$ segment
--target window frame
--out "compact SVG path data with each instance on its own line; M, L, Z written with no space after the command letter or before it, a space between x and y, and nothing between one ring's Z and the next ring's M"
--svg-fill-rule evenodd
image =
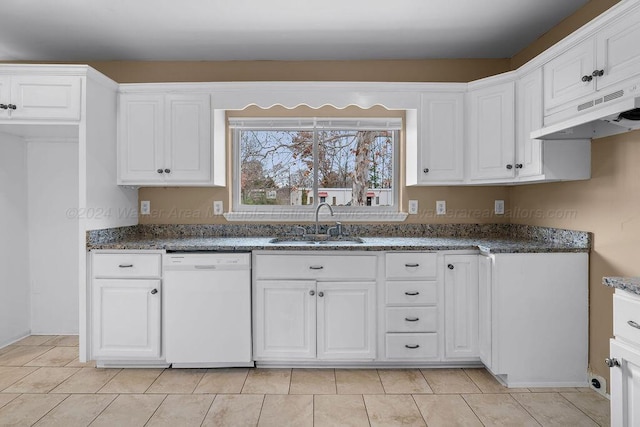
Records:
M337 219L357 221L365 220L374 221L396 221L405 219L407 215L401 212L400 201L401 182L399 154L401 146L401 141L404 136L404 120L397 117L341 117L337 118L319 117L291 117L281 118L247 117L227 119L233 154L232 159L232 186L231 190L232 212L224 215L231 220L242 220L246 219L261 220L282 220L286 221L305 220L311 217L317 208L319 199L318 172L315 166L313 172L313 191L308 197L314 201L307 205L247 205L241 203L240 131L249 129L293 131L308 130L313 130L313 151L314 167L317 160L317 133L323 129L317 126L317 122L340 122L357 121L396 122L400 120L400 128L389 130L393 132L392 160L393 177L391 206L331 206ZM287 126L268 128L245 126L231 126L230 122L234 120L244 122L276 122L291 123L297 121L301 123L308 123L311 119L314 124L312 128ZM325 216L328 210L321 210ZM381 125L379 130L384 130Z

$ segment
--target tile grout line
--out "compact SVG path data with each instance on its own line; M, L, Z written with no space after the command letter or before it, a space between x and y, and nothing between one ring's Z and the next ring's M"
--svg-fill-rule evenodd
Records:
M153 417L165 401L169 395L170 394L165 394L165 396L160 403L146 421L143 425L143 426L147 426L149 422Z
M238 393L238 394L242 394L243 391L246 384L246 382L248 378L249 374L249 372L251 368L250 368L246 370L248 371L247 372L243 381L242 387L241 387L239 392Z
M572 402L564 396L563 397L562 392L559 392L560 397L566 401L573 407L574 407L590 419L596 424L600 426L601 425L598 421L593 418L588 414L578 407ZM576 393L580 393L578 390Z
M262 413L264 406L267 394L263 394L263 397L260 410L259 413L258 418L256 422L256 427L257 427L260 421L260 419L262 415Z
M413 402L416 407L426 426L428 427L428 424L426 419L415 399L415 395L414 394L410 394L411 398L412 398Z
M31 424L32 426L36 424L49 414L56 408L59 406L71 396L71 394L68 394L66 397L48 411L44 414L37 420ZM47 395L49 395L49 393L44 394ZM23 395L25 394L21 394L21 396Z
M512 395L517 393L515 393L508 393L511 398L528 414L533 418L535 422L542 426L542 424L535 416L535 415L528 410L527 410L525 406L518 401L518 400Z
M216 393L213 398L200 424L200 427L202 427L215 401L218 397L220 395Z

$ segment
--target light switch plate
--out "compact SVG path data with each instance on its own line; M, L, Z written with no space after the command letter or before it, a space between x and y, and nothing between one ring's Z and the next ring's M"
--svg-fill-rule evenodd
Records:
M409 200L408 209L408 213L414 215L418 213L418 200Z
M150 213L150 201L141 201L140 209L140 213L143 215L149 215Z
M436 201L436 214L439 215L446 215L446 201Z
M213 204L213 211L214 215L222 215L223 213L223 201L214 201Z
M496 215L503 215L504 213L504 200L495 200L494 205L494 211Z

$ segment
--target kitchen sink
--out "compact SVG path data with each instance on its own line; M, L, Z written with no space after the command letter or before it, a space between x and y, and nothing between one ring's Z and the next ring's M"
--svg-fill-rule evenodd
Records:
M365 242L362 239L357 237L329 237L325 235L316 236L312 235L313 236L283 237L270 239L269 244L290 245L346 245L361 244Z

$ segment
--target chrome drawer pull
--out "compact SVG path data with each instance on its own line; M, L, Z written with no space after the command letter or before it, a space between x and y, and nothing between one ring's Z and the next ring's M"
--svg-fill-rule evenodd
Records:
M412 322L420 321L419 320L419 318L415 317L411 317L413 318L405 318L405 321Z
M129 268L133 267L133 264L121 264L120 263L119 268Z
M640 324L632 320L630 320L626 323L630 326L637 329L640 329Z
M405 266L406 267L414 268L419 267L419 264L417 263L406 263Z
M420 346L416 344L417 345L405 345L406 348L411 349L416 349L420 347Z
M323 268L323 266L309 266L309 269L316 270L322 270Z
M419 295L419 292L415 291L417 292L405 292L405 295L410 296L415 296Z

